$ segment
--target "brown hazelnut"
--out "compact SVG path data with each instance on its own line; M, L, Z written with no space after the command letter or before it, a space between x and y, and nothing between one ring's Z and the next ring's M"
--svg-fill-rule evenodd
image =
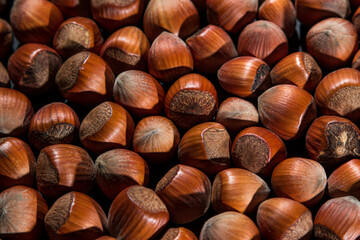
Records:
M218 105L218 99L216 90L213 84L206 78L198 74L188 74L178 79L172 86L171 86L166 94L164 106L165 114L168 118L174 122L177 127L184 129L188 129L200 123L210 121L213 119Z
M103 41L102 36L98 27L94 21L88 18L82 17L74 17L69 19L68 19L61 24L56 33L53 40L53 44L54 48L59 54L65 58L68 58L73 55L82 51L90 51L99 54L102 47Z
M60 68L62 60L59 54L51 48L45 45L33 43L28 43L17 49L10 57L8 63L8 70L11 79L19 90L27 94L36 95L47 94L53 90L56 74Z
M39 150L47 146L55 144L61 144L75 143L77 139L80 123L77 114L67 105L63 103L58 102L54 102L44 106L36 112L31 121L29 128L28 134L29 140L33 146Z

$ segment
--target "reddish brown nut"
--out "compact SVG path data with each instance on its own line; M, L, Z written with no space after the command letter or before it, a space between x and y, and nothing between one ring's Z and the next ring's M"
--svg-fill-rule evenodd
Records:
M190 50L183 40L174 34L166 32L162 32L154 41L151 46L149 51L148 60L148 66L150 74L151 74L158 79L164 82L173 82L178 78L186 74L190 73L193 69L193 58Z
M129 150L123 149L115 149L106 152L97 157L95 164L96 176L96 181L99 188L105 196L112 200L123 190L128 187L134 185L141 185L146 186L149 181L149 171L147 163L136 153Z
M108 37L101 50L100 55L109 65L113 71L116 76L121 73L127 70L138 70L147 71L147 64L148 52L150 48L150 44L146 36L142 31L142 30L134 26L128 26L118 30Z
M236 137L232 146L231 155L232 160L235 166L246 169L265 178L269 178L273 170L276 165L287 157L287 153L285 145L278 135L264 128L260 127L250 127L241 131Z
M294 157L281 162L273 169L271 180L271 185L274 192L277 197L281 197L290 198L310 208L317 204L322 198L326 189L327 177L324 168L317 162L309 159Z
M77 140L80 123L77 114L67 105L63 103L58 102L54 102L44 106L36 112L31 121L28 134L29 140L33 146L39 150L47 146L55 144L61 144L73 143Z
M213 182L211 198L211 204L215 211L219 213L227 211L236 211L248 215L254 213L260 203L267 199L270 193L270 189L264 180L252 172L238 168L232 168L221 171L217 174Z
M135 25L139 23L141 19L144 10L145 0L91 0L91 9L92 15L95 21L99 23L105 30L111 33L115 31L124 26L131 25Z
M77 191L85 193L89 192L92 189L95 178L95 169L93 161L87 152L83 149L77 146L68 144L57 144L46 147L41 150L37 160L36 173L36 179L38 190L45 196L55 199L70 191Z
M39 193L39 192L31 188L19 185L7 189L0 193L0 209L1 215L0 234L0 238L4 239L21 240L36 240L41 238L44 226L44 217L48 210L47 203Z
M72 191L58 198L49 210L45 217L44 221L46 230L50 240L82 239L95 239L103 235L108 231L108 223L104 212L99 204L89 196L79 192Z
M64 14L67 18L80 16L83 17L91 17L90 5L90 1L88 0L51 0Z
M165 98L164 108L166 116L175 123L176 126L183 129L188 129L200 123L213 120L218 104L218 99L216 89L210 81L204 77L198 74L188 74L178 79L169 89Z
M297 240L306 240L311 239L313 226L312 214L306 207L299 203L293 200L285 198L272 198L265 201L259 206L257 214L257 224L264 239L275 240L284 240L288 239Z
M132 144L134 151L141 155L148 162L157 164L166 162L171 160L175 156L180 139L180 135L176 127L170 119L160 116L151 116L142 119L138 123L135 129Z
M27 94L38 95L49 93L53 89L56 75L62 63L62 59L56 51L45 45L32 43L28 43L17 49L10 57L8 63L8 70L11 79L19 90Z
M349 195L355 196L358 199L360 199L360 159L352 159L339 167L331 174L328 180L327 193L331 198L341 197Z
M131 186L119 193L112 203L108 214L109 224L109 230L110 234L118 239L148 239L154 237L160 233L168 222L169 218L169 213L165 205L153 190L140 186Z
M249 239L254 240L260 240L261 236L259 230L253 221L248 217L244 214L232 211L228 211L214 216L206 221L203 226L200 235L200 240L215 240L219 239L236 240L245 240Z
M82 51L90 51L99 54L102 47L103 40L102 36L98 27L94 21L88 18L82 17L75 17L67 20L62 23L56 33L53 40L53 44L54 48L62 57L67 58L73 55Z
M258 5L258 0L221 0L223 1L215 0L206 0L207 14L208 23L218 25L223 28L228 32L235 34L238 34L244 27L255 19L257 13Z
M171 228L167 230L160 240L198 240L198 239L193 232L183 227L180 227L176 228Z
M114 101L125 108L134 116L140 118L151 115L160 115L162 111L165 97L165 93L163 88L158 81L149 74L145 72L136 70L129 70L124 72L117 76L113 89Z
M284 84L292 84L302 88L309 92L313 92L320 81L322 77L322 73L321 69L311 55L305 52L296 52L287 56L277 63L270 73L271 79L273 85Z
M0 87L9 87L10 85L10 78L6 68L4 66L2 62L0 62Z
M213 25L208 25L191 36L192 37L187 38L186 42L191 52L194 59L194 68L198 71L202 73L209 74L215 74L222 65L229 60L238 56L238 54L233 42L229 35L221 28L217 26Z
M306 130L310 124L316 117L317 113L314 98L306 91L296 86L284 84L282 85L278 85L271 88L264 92L258 99L258 109L260 118L263 125L277 134L284 140L293 140L299 138Z
M332 170L340 164L346 161L360 156L360 132L356 125L347 119L335 116L321 116L312 123L306 135L306 149L310 158L314 159L324 166L328 170Z
M274 23L282 29L287 37L293 36L295 30L296 20L296 11L294 6L291 0L265 0L261 5L259 9L259 13L258 14L260 19L266 20Z
M4 138L0 138L0 191L1 191L15 185L22 185L32 187L34 183L35 177L35 171L36 167L35 158L31 149L25 142L17 138L11 137Z
M311 26L315 24L324 19L334 17L346 18L351 12L350 5L348 0L340 0L336 1L328 0L295 0L295 5L297 13L297 17L299 21L306 25ZM352 1L354 0L349 0Z
M242 56L244 57L238 57L229 61L222 65L217 74L218 79L220 84L223 89L232 94L245 98L253 98L259 95L268 88L270 87L270 68L265 62L258 58L252 57Z
M287 38L285 34L280 27L273 23L268 21L263 20L259 20L247 25L241 33L238 39L238 49L239 56L252 56L260 59L264 61L270 66L275 65L278 61L287 56L288 52L288 43Z
M114 75L111 69L104 60L94 53L84 51L76 54L66 60L57 73L55 81L62 95L70 101L87 107L97 105L104 101L111 99L112 95L112 90L114 83Z
M60 24L64 21L64 17L62 13L52 2L45 0L15 0L11 9L10 16L10 22L16 37L21 43L35 43L50 44Z
M231 139L224 126L218 123L212 122L206 122L201 124L200 124L193 127L185 133L180 142L178 149L178 157L181 163L197 168L209 175L214 175L230 166L230 157Z
M130 148L132 138L134 131L134 123L129 113L121 106L112 102L105 102L92 109L84 119L80 126L80 130L79 133L82 144L88 149L96 154L100 154L106 151L117 148Z
M13 36L13 32L11 27L9 23L3 19L0 18L0 60L5 59L11 51L12 49Z
M330 18L321 21L312 27L308 32L306 36L306 44L308 52L310 53L323 68L331 70L340 68L345 66L352 60L353 56L358 49L358 36L356 30L350 21L340 18Z
M197 219L205 214L210 206L211 190L211 183L207 176L204 173L197 169L189 166L179 164L168 171L165 175L158 183L155 190L156 193L166 206L170 215L170 221L179 224L189 223Z
M227 130L231 136L235 136L243 129L252 126L257 125L259 121L259 116L256 107L252 103L237 97L229 97L223 101L219 107L216 117L216 121L223 125Z
M18 91L13 89L5 88L0 87L0 137L9 136L21 136L26 133L32 118L34 114L32 106L30 101L25 95Z
M354 122L360 121L360 104L358 94L360 91L360 72L354 69L350 68L344 68L332 72L323 78L317 87L314 97L318 107L324 115L336 115L344 117Z
M321 207L315 217L314 224L314 236L318 239L358 239L360 236L360 231L359 227L360 223L360 202L356 198L351 196L341 197L329 200L324 204Z
M115 240L117 239L110 236L103 236L95 239L96 240Z
M358 50L355 54L353 59L352 62L352 68L353 68L359 71L360 69L360 50Z
M167 31L174 34L180 38L185 38L189 36L194 33L198 29L200 24L200 20L198 12L191 0L179 0L175 1L161 0L151 0L148 5L145 11L143 20L144 30L146 34L151 42L159 35L164 31Z

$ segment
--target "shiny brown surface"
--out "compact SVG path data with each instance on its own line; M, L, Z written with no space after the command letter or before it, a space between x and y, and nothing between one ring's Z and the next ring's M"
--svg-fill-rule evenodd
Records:
M158 81L149 74L145 72L136 70L129 70L123 72L117 76L115 82L113 90L114 101L128 110L133 116L141 118L152 115L160 115L162 111L165 97L165 93L163 88Z
M4 138L0 138L0 191L4 190L12 186L17 185L24 185L29 187L33 187L35 178L35 171L36 167L35 158L33 153L30 147L23 141L17 138L11 137Z
M57 199L47 213L44 220L45 227L50 240L61 239L61 240L68 239L95 239L103 235L108 230L108 224L105 213L97 202L85 194L73 191L68 193Z
M224 126L218 123L212 122L206 122L195 126L185 133L180 142L178 149L178 158L181 163L187 165L197 168L209 175L214 175L230 166L230 159L231 139Z
M262 92L270 87L270 68L265 62L260 59L255 57L241 56L228 61L222 65L217 74L218 79L220 84L223 89L230 93L238 96L244 98L252 98L256 97L262 93Z
M135 25L139 23L141 19L144 10L145 0L106 0L102 1L94 0L89 0L91 3L91 12L93 17L95 21L99 23L107 32L111 33L124 26L131 25Z
M255 19L258 7L258 0L225 0L221 1L213 0L206 0L207 14L208 23L212 24L219 25L227 31L234 34L238 34L246 25L250 23Z
M296 11L293 2L290 0L269 0L264 2L260 5L258 14L260 19L267 20L274 23L281 28L288 37L293 36L295 28L296 22Z
M53 90L55 78L57 72L62 64L62 60L59 54L53 49L45 45L32 43L28 43L17 49L10 57L8 63L8 70L11 79L20 91L30 95L43 95Z
M264 20L260 20L247 25L244 29L240 34L238 40L238 45L237 49L240 56L251 56L256 57L264 61L270 66L274 65L288 54L288 41L286 36L282 29L275 24L269 21Z
M217 174L213 182L211 200L211 204L215 211L219 213L227 211L237 211L249 215L255 213L257 208L260 203L267 199L270 193L270 189L264 180L255 174L247 170L238 168L232 168L221 171Z
M37 160L36 173L36 180L39 191L44 195L51 198L56 199L68 192L73 191L77 191L85 193L88 193L94 185L95 177L95 167L93 161L87 152L83 149L77 146L68 144L55 144L47 147L41 150Z
M43 223L45 215L48 210L47 204L41 195L35 190L31 188L23 186L14 186L7 189L0 193L0 207L1 211L0 226L0 238L5 239L11 239L18 240L23 239L34 240L39 239L43 231Z
M178 145L180 141L180 135L176 127L172 121L164 117L160 116L152 116L141 119L138 123L135 129L132 144L134 151L141 155L143 157L149 162L154 163L163 163L168 161L176 157L176 153Z
M0 88L0 137L9 136L13 136L17 137L25 134L29 126L32 117L34 113L30 100L23 94L19 91L7 88Z
M79 134L82 144L88 149L96 154L100 154L106 151L116 148L129 148L131 145L131 140L133 136L135 126L131 116L124 108L117 104L112 102L104 102L96 107L85 117L80 126Z
M143 19L144 31L148 37L151 42L159 35L164 31L172 33L181 38L185 38L189 36L196 31L199 27L200 21L198 12L193 3L189 0L167 1L169 0L153 0L149 2L149 3L145 11Z
M189 48L184 41L174 34L167 32L162 32L154 41L151 46L149 51L148 58L148 65L149 73L159 80L165 82L174 82L178 78L186 74L190 73L193 69L193 58Z
M10 14L10 22L13 29L14 33L18 40L22 43L38 43L47 44L51 43L52 39L61 23L64 21L64 17L62 13L52 2L44 0L15 0L12 8Z
M300 137L316 117L316 105L313 97L306 91L296 86L284 84L286 85L278 85L271 88L264 92L258 99L258 108L260 119L265 127L273 131L284 140L293 140Z
M283 141L274 133L264 128L260 127L250 127L241 131L235 138L232 146L231 155L233 164L237 167L243 168L248 170L265 178L270 177L272 171L277 164L285 159L287 155L286 147Z
M228 211L223 213L216 215L206 221L203 226L200 235L200 240L215 240L219 239L236 240L249 240L247 239L256 240L260 240L261 236L259 230L251 219L245 215L240 213L231 211Z
M314 59L311 55L305 52L296 52L287 56L278 62L270 72L271 80L273 85L284 84L292 84L300 87L306 90L311 93L313 92L318 84L322 78L322 71Z
M138 70L147 71L147 63L148 53L150 48L150 44L147 37L142 30L134 26L128 26L118 30L108 37L101 49L100 55L109 65L113 71L116 76L126 70Z
M105 61L97 55L91 52L84 51L76 54L66 60L57 73L55 81L57 86L64 97L70 101L83 106L94 106L112 98L112 90L114 82L114 75L112 71Z
M345 0L332 1L330 0L296 0L295 5L297 13L297 17L303 24L311 26L319 22L324 19L333 17L346 18L350 13L350 6L349 1Z
M360 72L354 69L350 68L344 68L332 72L323 78L317 87L314 95L317 105L321 111L322 115L336 115L347 118L352 121L357 122L360 118L360 105L357 92L360 91Z
M231 59L238 56L238 54L233 42L229 35L221 28L217 26L213 25L208 25L191 36L185 40L190 50L194 59L194 69L202 73L209 74L215 74L220 67L226 62Z
M67 105L63 103L58 102L54 102L43 107L36 112L32 119L29 127L28 136L31 143L39 150L47 146L60 143L64 144L75 143L78 138L78 134L80 123L77 115L72 108Z
M211 121L211 120L215 114L218 104L218 99L217 92L213 84L206 78L198 74L187 74L176 81L169 89L166 94L164 108L166 117L173 121L177 127L184 129L188 129L202 122Z
M156 194L153 190L140 186L132 186L122 191L114 200L110 208L108 216L109 222L109 230L110 234L118 239L148 239L157 235L166 225L169 219L169 213L165 205Z
M330 18L321 21L313 26L308 32L306 36L306 44L308 53L310 53L323 68L333 70L345 67L352 59L355 53L358 49L358 36L355 28L350 21L340 18Z
M331 198L341 197L350 195L354 196L358 199L360 199L360 159L352 159L339 167L331 174L328 180L327 193Z
M342 197L336 198L329 200L322 205L315 217L314 222L314 233L315 237L320 238L328 237L335 239L342 239L346 238L351 239L355 239L359 238L360 234L359 223L360 225L360 202L355 198L351 196Z
M106 152L98 156L95 162L96 180L98 186L104 195L106 195L109 199L113 199L124 189L130 186L135 185L141 185L146 186L149 181L149 171L147 163L136 153L129 150L123 149L115 149Z
M183 227L180 227L176 228L171 228L167 230L160 240L198 240L198 239L193 232Z
M170 214L170 221L179 224L184 224L192 222L205 214L210 206L211 188L211 183L207 176L204 173L197 169L189 166L178 164L168 171L162 179L158 183L155 189L156 193L165 204Z
M272 198L265 201L259 206L256 219L259 229L263 237L270 240L280 239L284 239L300 240L311 239L311 237L313 226L312 214L306 207L299 203L293 200L285 198ZM274 224L275 221L278 224Z
M317 204L321 199L325 191L327 180L326 173L323 167L318 162L308 159L295 157L287 159L281 162L274 168L271 179L271 185L274 192L277 197L281 197L290 198L305 205L310 208Z
M59 54L65 58L67 58L79 52L84 51L92 51L98 55L103 44L103 38L98 27L94 21L88 18L80 17L73 17L63 22L59 27L54 37L53 42L53 47Z
M257 125L259 121L259 116L256 107L250 102L240 98L236 97L229 97L223 101L219 107L218 111L216 115L216 121L223 125L227 130L231 136L235 136L237 134L243 129L248 127Z
M306 135L306 149L309 156L323 165L327 171L332 170L340 164L359 156L360 152L359 138L360 132L356 125L347 119L335 116L321 116L314 121L309 128Z

